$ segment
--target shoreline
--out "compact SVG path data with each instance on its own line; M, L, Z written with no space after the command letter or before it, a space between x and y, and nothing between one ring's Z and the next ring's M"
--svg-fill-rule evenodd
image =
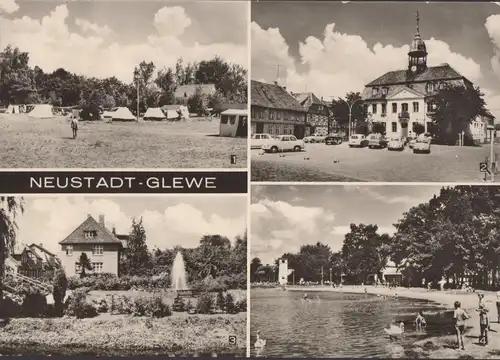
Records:
M366 294L393 297L397 294L401 298L430 301L449 310L453 310L455 301L460 301L463 309L471 316L467 321L464 337L465 350L460 351L455 349L456 335L446 335L434 336L415 342L411 350L413 358L460 358L464 357L481 359L500 358L500 325L497 321L496 300L496 292L488 291L480 291L485 295L484 299L489 311L489 318L491 329L488 334L489 340L489 347L477 344L480 332L479 325L479 315L477 311L478 303L477 293L453 290L429 290L421 288L406 288L400 287L393 289L371 286L344 286L340 288L333 288L329 286L287 286L286 291L317 292L330 292L360 294L364 294L366 289Z

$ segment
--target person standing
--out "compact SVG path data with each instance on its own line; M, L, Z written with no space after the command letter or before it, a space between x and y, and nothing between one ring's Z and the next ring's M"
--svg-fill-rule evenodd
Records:
M484 307L479 309L480 313L480 334L479 341L480 345L482 342L486 347L488 344L488 339L489 321L487 311Z
M463 339L463 335L465 327L466 320L470 318L469 317L465 311L461 308L461 304L458 300L454 304L454 323L457 336L458 349L465 350Z
M500 290L499 292L497 292L496 296L496 300L497 316L497 322L500 323Z
M73 116L72 120L71 118L71 127L73 135L73 139L75 139L77 138L78 126L78 120L76 116Z

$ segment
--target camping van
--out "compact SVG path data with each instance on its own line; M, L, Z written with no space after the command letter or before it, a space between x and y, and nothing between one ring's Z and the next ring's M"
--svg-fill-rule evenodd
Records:
M247 137L248 131L247 127L248 119L248 114L247 110L237 109L229 109L221 112L220 125L220 137Z

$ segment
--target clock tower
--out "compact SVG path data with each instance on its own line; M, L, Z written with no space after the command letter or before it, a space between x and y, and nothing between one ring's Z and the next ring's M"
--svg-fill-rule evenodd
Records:
M417 10L416 19L417 23L416 32L414 36L413 40L410 46L410 50L408 54L409 60L408 69L411 74L415 75L421 73L427 69L427 54L425 42L422 39L419 30L419 14Z

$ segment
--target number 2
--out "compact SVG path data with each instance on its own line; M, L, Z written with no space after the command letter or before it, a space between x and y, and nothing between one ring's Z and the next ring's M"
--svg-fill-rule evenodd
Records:
M486 163L480 163L480 172L487 172L488 168Z

